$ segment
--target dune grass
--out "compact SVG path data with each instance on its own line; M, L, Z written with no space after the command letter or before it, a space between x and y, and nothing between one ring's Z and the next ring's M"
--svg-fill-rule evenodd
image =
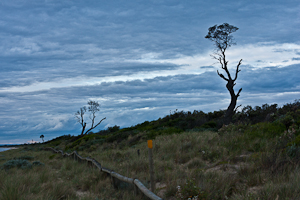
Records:
M153 152L155 179L157 186L155 193L166 199L244 199L248 200L257 199L296 199L300 197L300 147L294 144L299 134L299 126L293 132L286 131L282 124L274 123L260 123L255 125L231 125L222 128L217 132L208 131L198 132L186 132L157 136L153 141ZM26 160L33 165L29 168L13 167L0 170L0 199L147 199L141 195L135 196L132 189L125 185L118 190L113 189L110 179L96 169L90 168L85 164L66 158L48 151L43 151L36 148L26 147L1 153L0 164L3 168L8 161L20 158L33 158ZM94 158L105 167L131 178L138 178L146 187L150 188L149 165L147 143L142 138L143 132L119 142L105 143L99 144L95 143L87 150L77 151L81 156ZM136 138L140 138L133 146L131 141ZM63 149L66 144L62 142L59 147ZM34 165L33 162L45 164Z

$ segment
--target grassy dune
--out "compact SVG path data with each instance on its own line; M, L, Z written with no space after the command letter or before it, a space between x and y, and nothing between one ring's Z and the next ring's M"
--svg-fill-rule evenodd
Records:
M280 124L270 123L263 123L254 126L232 125L221 129L217 132L206 131L202 132L186 132L179 134L164 135L156 137L153 150L156 182L157 182L156 194L166 199L186 199L197 196L201 199L294 199L300 198L300 177L299 158L300 154L299 147L287 145L295 139L298 130L288 132L280 128ZM0 172L0 199L146 199L142 196L134 197L132 188L124 187L118 190L113 189L108 178L100 172L85 165L51 152L39 150L38 146L27 146L19 149L1 152L0 163L3 168ZM95 144L90 151L79 151L78 153L84 157L93 157L104 166L126 176L139 178L149 188L148 151L146 141L141 141L131 147L129 142L139 135L127 138L120 143L105 143L101 145ZM17 160L18 158L26 160L30 163L40 163L40 165L33 165L24 169L16 167L9 168L4 164L11 160ZM136 152L140 148L140 157ZM63 143L57 148L63 148Z

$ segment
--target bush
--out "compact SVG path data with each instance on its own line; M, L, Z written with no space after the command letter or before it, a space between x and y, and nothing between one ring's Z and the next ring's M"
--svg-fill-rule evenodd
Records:
M14 167L20 168L23 169L32 168L32 164L28 161L27 160L23 160L17 159L19 160L10 160L3 164L2 168L6 170L10 169Z
M217 127L217 123L215 121L212 121L204 123L201 127L204 128L216 128Z
M295 144L292 145L287 147L286 150L287 155L293 158L300 156L300 147Z
M35 161L31 164L34 166L44 166L45 164L39 161Z
M49 158L50 160L54 158L57 154L52 154L54 155L50 155Z
M176 195L177 199L186 199L197 200L206 199L207 195L200 187L196 186L195 181L194 179L189 179L183 187L179 186L177 186L177 190Z
M155 139L156 136L161 135L165 135L178 134L183 132L184 131L178 128L172 127L165 127L167 128L163 128L159 130L153 130L149 131L146 135L147 135L147 139Z
M273 137L281 135L285 130L285 126L281 123L277 123L277 122L272 123L262 122L263 123L258 123L249 127L246 131L245 129L245 134L247 134L251 139L258 138L273 138Z

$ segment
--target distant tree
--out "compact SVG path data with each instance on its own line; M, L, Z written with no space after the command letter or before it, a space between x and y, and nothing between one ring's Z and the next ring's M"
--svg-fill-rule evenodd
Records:
M237 65L234 78L232 78L230 73L228 69L228 62L226 59L226 54L225 56L226 51L230 46L235 44L233 38L230 34L238 30L238 28L227 23L223 24L218 26L217 25L213 26L208 29L209 31L207 35L204 37L214 42L214 44L216 47L216 51L212 57L217 60L218 60L221 65L222 69L226 72L227 76L228 77L226 77L217 70L218 75L227 82L226 87L228 90L231 96L231 101L229 105L225 114L224 121L225 124L229 124L232 120L232 118L236 111L238 107L242 106L241 105L236 107L237 101L238 96L239 97L240 93L242 90L242 88L240 88L236 95L235 92L233 88L234 87L236 83L235 82L238 76L238 73L242 70L238 70L242 62L242 58Z
M75 113L75 117L77 118L78 124L79 122L82 126L82 128L81 135L86 134L88 133L99 125L100 125L102 121L106 119L106 117L102 119L96 124L95 125L96 113L101 110L99 108L100 106L98 102L89 100L88 103L88 112L90 112L90 116L89 117L91 120L91 128L89 129L84 133L86 127L86 123L84 120L84 114L85 114L87 110L85 106L81 108L80 109L80 110Z
M44 143L44 135L41 135L40 137Z

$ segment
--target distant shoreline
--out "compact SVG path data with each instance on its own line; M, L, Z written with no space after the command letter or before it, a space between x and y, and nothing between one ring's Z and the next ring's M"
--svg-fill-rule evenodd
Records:
M10 147L4 146L0 146L0 152L9 151L7 150L15 149L19 149L16 147ZM3 150L4 149L6 150Z
M0 144L0 148L9 148L22 146L24 144Z

